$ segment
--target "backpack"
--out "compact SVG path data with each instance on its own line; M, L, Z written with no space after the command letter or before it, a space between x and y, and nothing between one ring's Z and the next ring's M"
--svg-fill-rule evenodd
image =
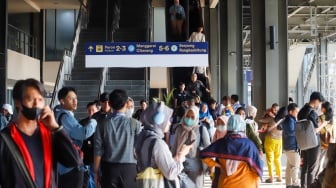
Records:
M142 140L142 145L141 143L142 148L136 153L140 154L138 157L138 169L144 169L138 173L136 177L137 182L139 187L142 188L176 188L177 186L174 180L171 181L164 177L160 170L161 169L155 168L154 169L151 163L153 148L157 139L157 138L149 136ZM141 150L143 150L144 143L146 139L151 139L148 146L148 155L147 159L141 159Z
M318 140L314 125L312 121L308 119L304 119L297 121L295 127L295 134L298 146L300 150L307 150L318 146ZM311 113L312 109L309 110L307 117Z

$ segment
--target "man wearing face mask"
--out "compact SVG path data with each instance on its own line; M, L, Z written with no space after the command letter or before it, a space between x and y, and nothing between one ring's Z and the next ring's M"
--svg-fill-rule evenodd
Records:
M57 188L57 178L56 163L59 162L68 167L75 167L80 166L82 162L77 152L74 148L72 142L65 129L57 123L51 110L45 103L44 96L46 92L42 84L35 79L19 80L13 88L13 97L17 111L17 118L8 125L0 134L0 156L1 160L0 171L0 187L41 188Z
M74 112L77 108L77 94L75 89L71 87L63 87L58 93L58 100L60 101L60 105L56 106L54 110L55 116L58 123L62 125L69 134L74 143L76 147L81 148L84 140L90 137L95 131L98 122L94 119L90 119L85 126L81 125L74 116ZM83 183L84 173L84 167L74 168L67 168L60 164L58 166L60 176L59 177L59 183L60 187L67 187L76 188L82 187ZM82 178L82 181L73 181L73 179L79 179Z

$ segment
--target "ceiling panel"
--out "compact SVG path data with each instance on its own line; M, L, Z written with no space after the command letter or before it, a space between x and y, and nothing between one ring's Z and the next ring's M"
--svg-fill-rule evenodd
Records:
M38 12L42 9L78 9L80 5L80 4L79 0L8 0L8 12L11 13L21 13Z

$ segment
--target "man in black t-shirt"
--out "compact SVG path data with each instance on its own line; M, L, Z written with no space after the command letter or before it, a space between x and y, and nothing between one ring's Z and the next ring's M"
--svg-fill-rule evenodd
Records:
M313 182L317 175L317 171L319 163L318 160L320 153L320 145L319 143L317 147L306 150L301 151L301 156L303 160L302 162L303 162L301 170L301 187L304 188L310 188ZM318 115L315 110L318 109L324 100L324 98L320 92L313 92L310 97L310 101L299 111L298 116L298 120L306 119L311 120L314 125L315 128L317 133L328 123L324 122L318 122Z
M179 86L179 89L174 91L174 108L176 109L181 106L182 102L186 101L188 99L188 95L186 91L185 90L185 83L181 82L180 81L178 88Z

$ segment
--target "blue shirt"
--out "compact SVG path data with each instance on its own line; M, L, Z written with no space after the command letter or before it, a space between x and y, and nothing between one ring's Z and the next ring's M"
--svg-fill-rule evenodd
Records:
M293 116L289 115L287 115L285 119L282 123L283 133L283 146L284 150L297 150L298 148L295 133L295 128L296 120Z
M70 111L63 108L59 106L56 106L54 110L55 118L57 122L61 124L68 133L71 139L80 147L82 146L83 140L84 140L90 137L95 132L97 124L97 122L94 118L89 120L87 125L83 126L78 121L74 116L73 112ZM61 114L65 114L63 115L61 117Z
M55 118L58 123L62 125L76 145L77 145L81 148L84 140L88 138L92 135L93 135L96 129L97 123L98 122L94 119L90 119L87 125L83 126L80 124L74 116L73 112L70 111L65 109L60 106L56 106L54 110ZM74 168L67 168L59 163L58 164L58 170L61 175L71 171Z

